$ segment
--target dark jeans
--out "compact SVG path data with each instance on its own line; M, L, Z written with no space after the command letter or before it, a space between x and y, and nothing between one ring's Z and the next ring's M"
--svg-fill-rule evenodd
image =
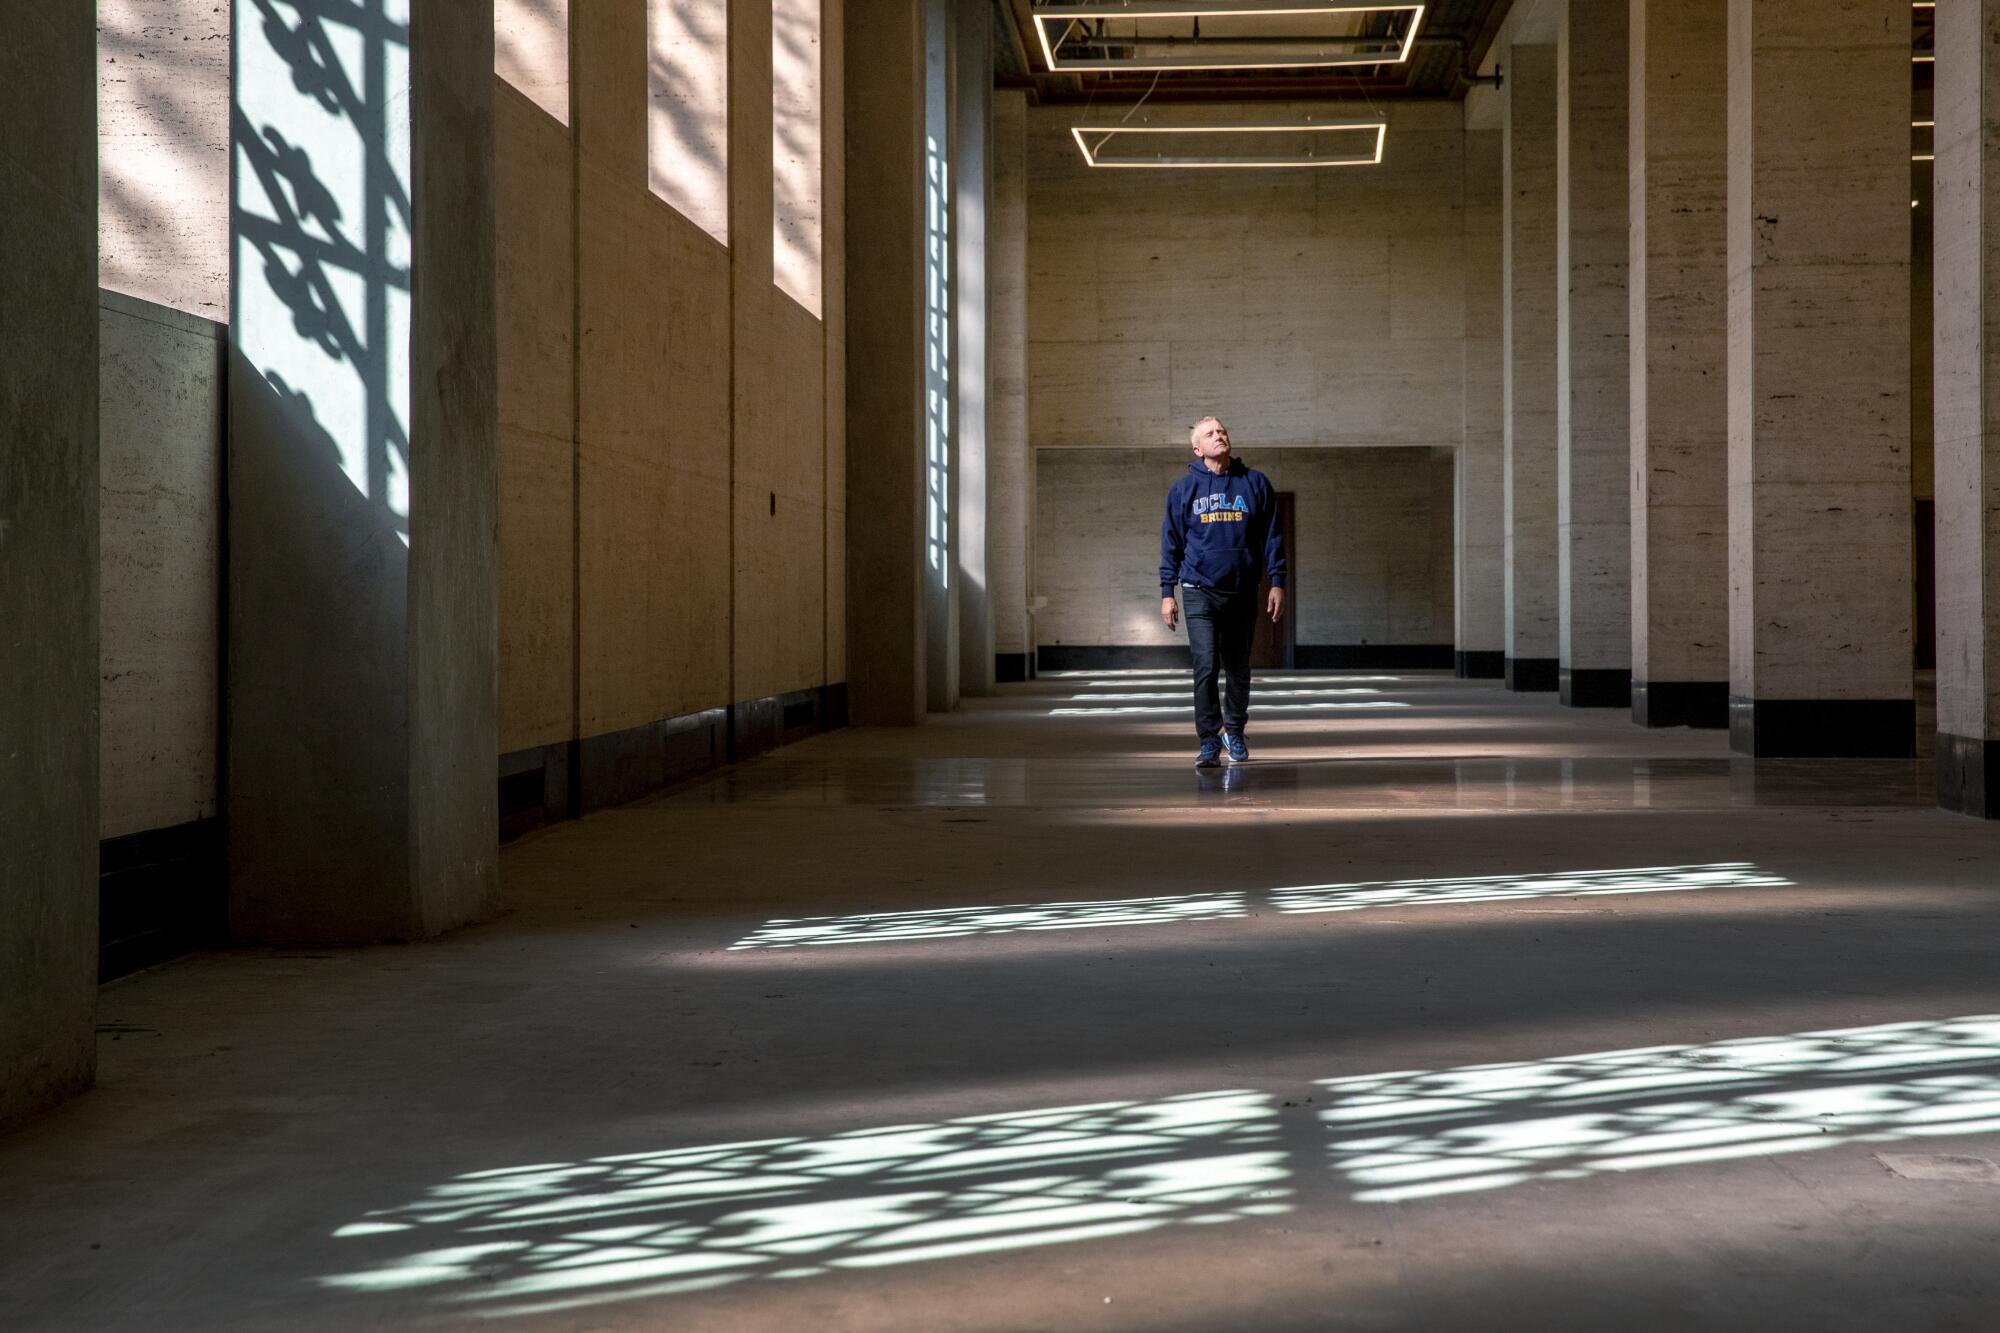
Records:
M1256 590L1230 593L1183 585L1182 600L1192 658L1196 731L1202 741L1216 737L1219 731L1241 734L1247 719L1250 679L1250 662L1257 608ZM1218 669L1227 678L1218 698Z

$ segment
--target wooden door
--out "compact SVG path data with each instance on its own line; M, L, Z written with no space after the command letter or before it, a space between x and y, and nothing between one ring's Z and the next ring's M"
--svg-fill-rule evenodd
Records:
M1276 496L1278 521L1288 567L1286 602L1281 620L1275 626L1264 612L1270 584L1267 579L1260 584L1255 638L1253 642L1251 659L1252 669L1290 669L1294 662L1296 614L1299 571L1294 531L1295 492L1278 492Z

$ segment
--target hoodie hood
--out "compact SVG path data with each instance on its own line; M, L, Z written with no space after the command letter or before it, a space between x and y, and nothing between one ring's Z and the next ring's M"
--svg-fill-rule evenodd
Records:
M1232 454L1230 466L1224 473L1218 474L1211 472L1204 461L1198 458L1190 463L1189 470L1199 476L1219 480L1226 477L1241 477L1247 475L1249 470L1243 462Z

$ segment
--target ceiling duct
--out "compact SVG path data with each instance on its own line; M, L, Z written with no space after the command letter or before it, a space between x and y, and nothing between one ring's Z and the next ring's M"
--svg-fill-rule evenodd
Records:
M1102 71L1152 71L1373 66L1404 63L1409 59L1427 8L1421 3L1370 5L1309 0L1035 0L1031 12L1044 61L1051 72Z

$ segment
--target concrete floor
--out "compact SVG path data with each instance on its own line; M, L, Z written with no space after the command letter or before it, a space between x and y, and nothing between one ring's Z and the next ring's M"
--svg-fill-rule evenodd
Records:
M506 915L428 946L335 952L224 951L157 969L105 991L100 1087L0 1143L0 1328L80 1330L425 1328L488 1322L519 1329L1996 1329L2000 1309L2000 829L1932 810L1924 763L1757 763L1730 757L1719 733L1661 732L1436 675L1268 680L1265 702L1372 704L1263 713L1250 730L1255 762L1232 777L1195 774L1186 714L1104 711L1177 705L1177 683L1125 677L1047 679L911 733L840 732L652 801L549 830L505 852Z

